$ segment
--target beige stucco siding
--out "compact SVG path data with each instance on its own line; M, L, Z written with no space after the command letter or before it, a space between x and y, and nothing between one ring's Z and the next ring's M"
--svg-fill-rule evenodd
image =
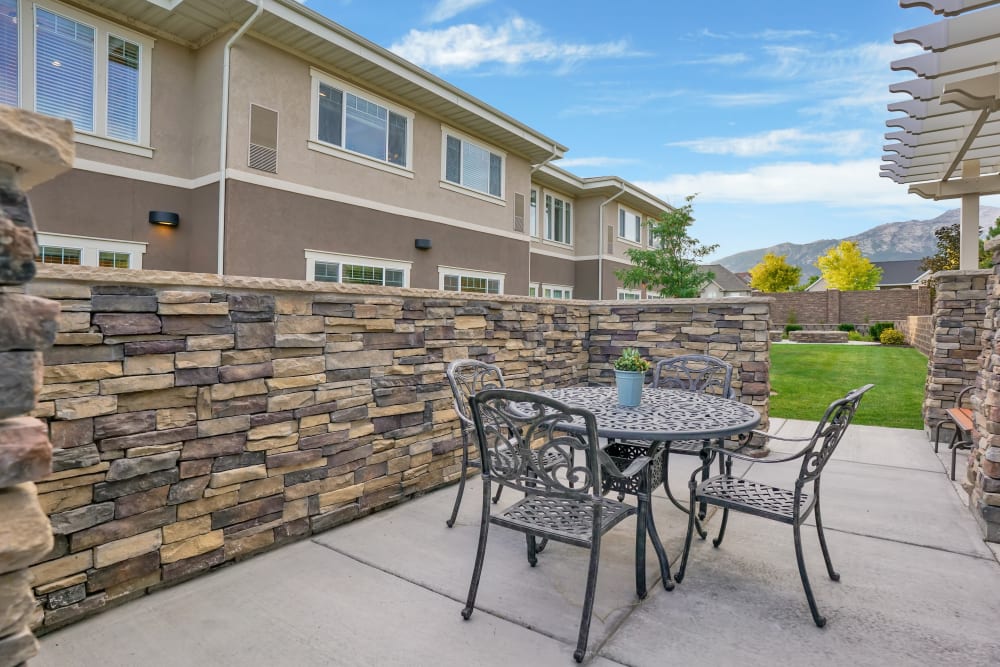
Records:
M438 266L444 266L505 274L505 293L527 295L527 242L493 236L424 220L231 180L228 185L226 274L301 279L306 277L305 249L348 255L358 255L412 263L411 287L438 289ZM414 245L415 238L429 238L432 242L431 250L417 250Z
M527 161L508 152L505 162L505 202L496 203L442 188L442 122L411 107L388 91L365 89L371 94L413 112L415 116L412 126L412 178L310 149L311 93L310 63L253 38L243 38L234 49L232 59L231 111L229 133L229 164L231 168L278 179L288 184L316 188L411 211L415 218L424 215L439 216L513 233L514 193L522 193L527 199L530 167ZM256 104L279 112L277 175L254 172L246 166L250 104ZM337 79L338 72L318 67ZM362 83L344 81L364 89Z

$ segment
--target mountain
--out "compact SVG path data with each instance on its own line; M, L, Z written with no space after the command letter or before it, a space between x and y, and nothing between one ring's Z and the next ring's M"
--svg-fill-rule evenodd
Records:
M936 218L925 220L913 220L887 223L843 239L825 239L804 244L784 243L765 248L741 252L719 259L717 263L734 272L747 271L761 261L764 255L769 252L779 255L787 255L787 263L803 268L803 276L818 275L819 271L814 265L817 258L842 240L852 241L858 244L864 255L873 261L919 259L936 253L936 239L933 233L937 228L960 222L960 208L944 212ZM980 225L984 230L990 228L1000 214L1000 207L980 206Z

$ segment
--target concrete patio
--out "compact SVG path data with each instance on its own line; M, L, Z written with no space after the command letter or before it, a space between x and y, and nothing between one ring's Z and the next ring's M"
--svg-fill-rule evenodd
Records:
M651 548L647 557L650 595L638 603L632 575L634 522L624 521L604 541L588 665L736 664L892 665L980 665L1000 663L1000 647L990 642L1000 610L1000 565L995 552L982 539L957 487L947 478L945 450L937 457L921 431L852 426L824 475L824 521L840 584L827 579L814 531L804 532L807 560L818 603L829 622L824 630L813 626L796 570L789 526L734 514L721 549L696 539L685 581L668 593L659 584ZM476 611L467 623L459 615L467 591L478 531L481 482L472 479L455 529L444 527L456 488L443 489L399 506L127 604L44 637L34 667L74 665L446 665L571 664L586 570L586 551L552 543L532 569L526 564L522 535L493 527ZM672 561L680 557L686 520L660 492L654 503L657 523ZM751 465L751 478L778 483L794 477L798 464ZM679 456L671 466L672 488L682 492L694 460ZM815 426L807 422L772 420L772 431L787 436L806 435Z

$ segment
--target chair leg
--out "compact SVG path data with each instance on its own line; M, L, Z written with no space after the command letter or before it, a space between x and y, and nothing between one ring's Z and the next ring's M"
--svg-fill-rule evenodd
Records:
M729 509L727 506L723 511L719 532L717 536L713 541L713 545L716 549L720 546L724 538L725 532L727 526L729 513Z
M685 575L686 568L696 522L696 514L694 510L696 499L695 493L696 489L696 483L692 478L689 482L690 492L690 499L692 511L688 512L688 527L686 535L681 564L674 579L677 583L681 583Z
M585 655L594 603L598 571L600 551L600 537L598 533L591 546L588 576L577 646L574 652L574 658L577 663L582 662Z
M531 567L535 567L537 564L537 546L536 537L530 534L526 534L527 558Z
M635 575L636 591L637 597L641 600L645 599L647 595L647 591L645 567L645 540L647 529L647 521L646 516L647 512L646 501L639 499L636 520L635 566Z
M463 497L466 481L467 472L469 465L469 457L468 442L463 430L463 450L461 470L461 476L457 493L450 517L446 523L449 528L453 527L456 520L460 505Z
M935 430L934 447L934 452L938 454L939 448L939 443L940 433L943 426L947 423L946 420L942 420L937 423Z
M798 568L800 576L807 599L815 624L819 627L824 627L826 623L826 618L819 614L813 593L809 582L804 559L801 541L800 524L797 523L793 525L794 543Z
M501 496L501 494L503 490L503 486L501 484L497 489L495 494L492 499L493 504L497 504Z
M475 563L466 604L461 613L463 619L468 620L473 612L484 561L489 525L489 508L488 504L489 496L489 480L484 478L483 497L483 505L479 538Z
M821 548L829 576L832 581L840 581L840 575L834 570L826 541L822 523L820 508L820 503L817 489L817 497L814 511L816 524Z
M698 506L698 518L703 521L707 515L707 503L701 502ZM704 466L702 472L702 483L708 480L710 476L709 466ZM692 504L692 509L694 507Z

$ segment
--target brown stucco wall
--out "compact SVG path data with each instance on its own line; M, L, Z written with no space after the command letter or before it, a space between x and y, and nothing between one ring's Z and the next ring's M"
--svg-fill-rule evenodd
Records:
M143 260L143 268L182 271L215 271L217 208L217 183L192 190L75 169L32 190L32 204L43 222L41 231L148 243ZM176 229L148 224L149 210L173 211L180 215L181 223Z
M574 294L575 298L581 298L576 292L576 262L570 259L563 259L544 255L532 254L531 259L531 282L537 283L570 286L574 286Z
M861 324L869 322L901 320L911 315L929 315L931 306L927 288L912 290L851 291L830 290L815 292L797 292L769 293L765 296L774 297L772 308L772 322L779 327L789 322L789 317L793 315L796 322L802 324L831 324L846 323Z
M506 274L505 293L526 295L528 288L528 241L496 237L448 225L230 180L228 184L226 274L297 279L305 279L305 249L413 262L410 286L436 289L438 285L438 266L447 266ZM433 249L422 251L414 248L415 238L431 238Z

